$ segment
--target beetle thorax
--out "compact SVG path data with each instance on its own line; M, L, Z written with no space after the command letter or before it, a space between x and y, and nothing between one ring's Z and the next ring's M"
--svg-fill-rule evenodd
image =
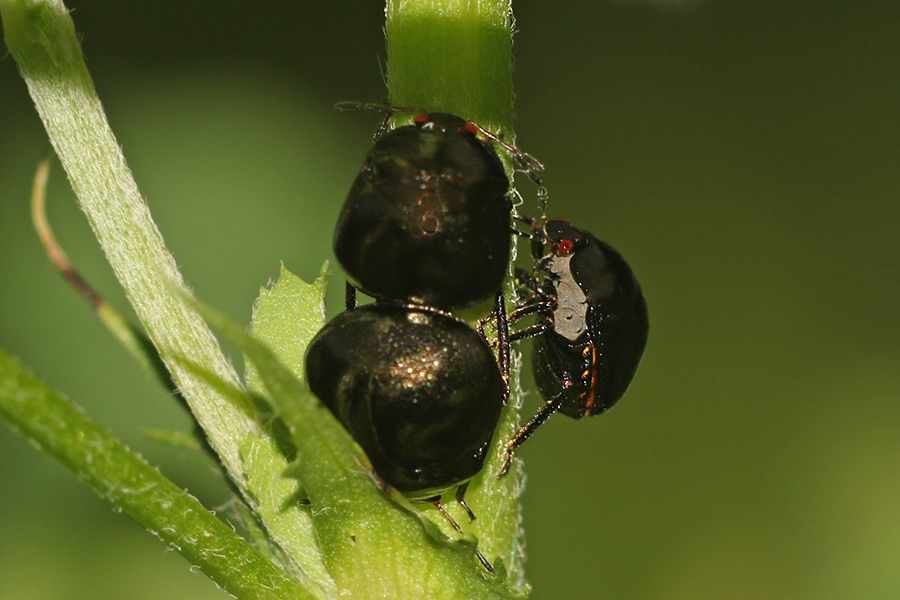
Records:
M553 312L553 328L556 333L571 341L575 341L585 332L588 303L587 297L573 276L570 263L572 255L564 256L555 255L548 264L547 271L559 278L555 282L557 300L556 307Z

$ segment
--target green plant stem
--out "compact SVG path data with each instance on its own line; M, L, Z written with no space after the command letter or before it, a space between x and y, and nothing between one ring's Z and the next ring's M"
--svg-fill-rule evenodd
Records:
M38 165L32 190L31 206L32 210L32 222L50 261L68 283L91 304L98 317L112 335L147 372L157 377L171 393L178 393L167 369L143 331L131 323L88 283L70 262L65 252L59 244L48 221L46 213L46 190L52 156L49 152Z
M0 348L0 415L93 488L102 497L121 509L178 552L231 594L242 599L299 600L315 598L284 570L269 560L234 531L208 511L194 498L174 484L108 432L94 423L77 407L61 398Z
M432 600L491 599L521 597L509 591L502 566L495 577L486 577L476 561L472 539L447 538L399 493L386 492L376 482L368 459L349 434L269 348L217 313L204 308L203 313L207 320L240 348L253 365L254 379L264 386L274 408L287 426L296 445L298 458L292 471L302 482L326 561L339 586L340 594L359 599L392 598L427 598ZM272 345L283 349L290 348L292 325L266 324L272 314L280 313L279 306L322 286L321 280L310 287L282 269L278 284L261 295L254 318L255 335L263 334ZM281 351L286 364L296 366L303 352Z
M510 0L387 0L386 27L388 58L387 76L390 102L394 105L458 114L513 142L512 32L513 20ZM517 431L521 401L519 382L520 353L515 350L511 378L512 395L499 423L484 470L470 483L466 498L477 514L490 515L471 524L479 540L479 549L490 560L501 559L509 571L509 583L514 590L526 590L522 560L524 556L519 499L523 485L521 463L517 458L508 476L498 479L505 442ZM501 151L501 156L506 159L507 173L512 182L512 160ZM459 519L467 520L462 512L455 512Z
M473 539L442 535L437 527L401 496L391 500L373 482L367 461L337 423L318 428L330 416L268 350L231 325L216 320L255 362L271 401L292 431L300 459L295 468L316 511L304 513L297 505L298 484L283 475L288 463L270 430L258 422L253 404L197 310L133 180L106 119L81 55L72 23L61 0L0 0L6 43L15 58L81 205L138 315L234 483L263 522L285 569L321 597L334 597L336 589L360 597L490 598L516 595L527 588L521 566L521 538L518 496L522 484L518 461L506 478L498 478L503 446L518 422L514 401L506 409L483 472L470 485L467 501L482 517L468 528L478 539L478 546L498 570L489 578L474 562ZM387 25L391 103L459 114L512 141L511 18L509 2L418 1L388 2ZM252 581L241 579L242 555L234 553L231 564L217 573L225 588L244 590L246 597L267 597L265 576ZM102 487L104 495L125 509L129 498L113 491L144 489L116 470ZM66 439L59 458L88 451L79 435ZM39 404L39 415L12 415L15 422L59 417L53 409ZM116 445L108 446L112 461L123 460L128 449ZM66 430L68 420L80 421L67 412L59 426ZM135 507L137 520L156 518ZM324 563L338 580L338 586L328 577ZM317 537L325 554L317 553ZM311 596L298 590L297 599Z
M240 383L202 319L171 292L186 287L141 196L108 123L81 54L73 24L62 1L0 0L7 46L15 58L54 147L65 168L80 205L87 216L108 259L145 328L173 372L173 378L184 391L227 470L235 481L243 480L236 440L243 436L221 436L224 430L246 435L254 426L251 406L228 402L229 411L207 410L204 406L222 400L216 391L170 359L177 356L198 362L228 385L239 387Z
M388 61L387 78L390 103L397 106L414 107L434 112L449 112L474 121L493 132L502 132L513 142L512 32L511 0L387 0L386 31Z
M333 590L334 584L327 576L315 544L310 518L304 511L283 508L296 489L296 482L289 482L290 494L276 498L266 489L272 472L281 474L289 464L268 432L257 422L255 410L239 378L199 314L184 299L190 295L139 192L109 125L81 54L73 22L61 0L0 0L5 40L25 80L55 150L105 254L147 332L231 479L258 515L259 501L272 501L273 507L262 514L279 514L278 522L265 522L272 540L281 548L303 548L299 555L286 551L285 564L298 577L323 590ZM255 473L247 473L246 453L266 457L265 462L254 461Z

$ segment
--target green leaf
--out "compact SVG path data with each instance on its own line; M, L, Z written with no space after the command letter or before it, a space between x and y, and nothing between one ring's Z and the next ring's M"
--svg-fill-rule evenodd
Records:
M329 264L325 263L315 283L308 284L282 266L276 282L260 290L260 295L254 307L251 328L254 337L267 344L286 368L298 379L304 380L304 359L306 348L312 338L325 325L324 296ZM246 369L247 389L256 394L264 393L265 388L253 363L248 361Z
M263 522L275 545L284 548L297 544L293 533L308 527L308 519L298 511L269 512L257 510L256 501L270 494L270 478L260 472L281 474L289 463L275 440L258 419L255 406L209 328L187 299L191 297L136 185L108 123L81 54L71 17L61 0L0 0L5 40L25 80L55 150L101 246L144 327L235 487ZM286 552L277 554L296 577L329 595L326 583L308 575L303 559ZM244 472L248 464L253 464L253 473ZM266 522L277 514L278 523Z
M241 349L253 364L253 379L262 383L275 412L287 426L296 449L296 460L291 472L300 482L315 528L316 536L327 566L341 593L357 598L507 598L520 596L507 589L504 570L492 577L487 575L477 560L472 538L446 538L402 496L378 481L366 456L342 426L266 345L220 315L203 309L206 319ZM266 292L257 307L254 325L271 320L288 322L280 325L273 323L267 341L277 347L305 348L305 343L296 344L292 324L300 317L293 313L291 298L297 297L298 280L283 270L280 282ZM285 352L285 359L296 368L302 369L302 355ZM279 316L273 307L289 307ZM312 286L322 290L321 280ZM285 335L292 339L280 340L278 335Z
M198 501L165 477L108 432L91 421L79 408L64 400L6 353L0 349L0 415L20 433L63 464L104 498L140 523L170 547L177 551L230 594L242 599L291 600L315 598L284 570L254 548L231 528L206 510Z
M270 537L300 571L328 598L336 595L336 586L326 567L317 543L310 512L298 504L300 490L296 479L285 475L286 467L284 455L293 451L291 447L273 456L274 447L270 444L251 439L241 450L249 485L255 492L256 512L266 524ZM254 335L276 349L277 357L296 376L302 375L304 350L309 341L324 323L323 300L327 264L315 284L307 284L282 267L276 284L262 289L253 310L252 329ZM272 400L251 357L245 357L247 387L252 395L265 399L270 407ZM267 430L272 438L278 438L277 422L271 422Z
M193 432L173 431L150 429L141 429L141 433L146 437L160 443L179 448L201 451L203 447L202 443Z
M334 593L325 568L336 580L336 588L359 597L485 598L510 596L507 583L517 590L527 589L522 572L517 494L521 488L518 465L504 480L495 478L503 442L518 422L513 403L506 410L484 473L472 483L467 500L483 517L466 528L499 572L488 578L475 560L471 539L443 538L444 521L431 522L401 496L390 495L375 484L368 461L350 437L293 374L302 363L302 352L285 350L286 369L267 348L221 317L210 316L246 352L263 386L253 384L289 428L290 440L280 439L276 421L261 423L255 406L197 310L135 184L107 122L81 55L69 14L61 0L0 0L6 39L89 222L138 315L231 478L266 529L273 553L290 572L326 598ZM458 0L390 0L387 9L389 95L394 104L458 113L512 140L511 21L509 1L462 2ZM284 476L292 452L298 457L292 471L302 482L302 488ZM291 503L300 493L310 499L310 510ZM298 588L297 598L312 597Z
M253 407L246 395L223 397L211 382L200 377L186 365L195 364L229 387L240 387L240 381L206 325L175 290L188 294L173 257L169 254L112 133L81 54L69 12L60 0L0 0L5 40L23 76L55 150L66 171L76 195L116 275L147 332L231 478L240 487L244 486L239 450L245 438L260 433Z

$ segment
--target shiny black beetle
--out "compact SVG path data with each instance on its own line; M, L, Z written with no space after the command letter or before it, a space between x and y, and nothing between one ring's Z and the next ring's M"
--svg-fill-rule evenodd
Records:
M508 177L490 141L504 142L463 118L445 113L418 114L412 124L378 135L346 199L335 230L334 251L349 279L362 291L379 299L409 302L446 309L466 307L488 300L498 292L509 265L511 210Z
M469 481L481 470L508 393L507 372L501 373L503 359L498 360L483 335L452 314L433 307L380 301L366 306L355 307L355 290L348 285L348 309L326 324L311 341L305 356L306 379L310 389L343 425L367 454L379 478L415 501L431 502L458 532L461 528L440 503L442 493L456 486L456 499L473 521L476 517L463 498ZM487 572L494 573L491 563L476 549L475 554ZM506 309L500 294L494 311L500 313ZM509 362L507 341L505 364L507 371Z
M409 109L375 107L386 111L385 119L342 208L335 231L334 250L348 277L347 310L330 322L313 339L306 353L306 375L311 390L326 405L363 448L381 479L413 499L432 502L457 530L459 526L440 506L440 494L456 485L456 500L475 518L462 499L468 480L480 471L508 394L509 346L504 300L500 288L509 265L512 204L507 176L492 143L503 146L544 192L536 173L542 165L472 122L450 114L420 112L409 125L384 133L390 115ZM494 297L499 340L497 357L482 334L446 310L471 306ZM373 305L356 307L356 287L377 300ZM343 105L341 109L369 110L368 105ZM487 571L492 565L475 551Z
M508 178L492 143L503 145L537 183L538 162L476 124L452 114L418 112L412 124L384 133L390 116L410 110L369 105L344 104L342 110L384 110L385 119L346 200L335 229L334 250L348 276L347 311L328 323L311 342L305 359L310 388L337 417L367 453L379 475L392 486L414 498L423 498L465 482L481 469L487 448L508 395L509 356L504 303L500 288L509 264L511 212ZM496 358L482 335L446 311L494 298L501 344ZM376 298L376 304L356 308L356 287Z
M447 313L429 307L375 303L344 312L329 322L312 340L306 354L306 376L311 391L327 406L366 452L376 471L386 482L414 499L428 498L464 482L480 471L502 407L503 379L489 343L469 325Z
M534 336L533 367L536 384L546 404L508 441L502 475L509 469L514 450L556 411L577 419L601 414L615 404L625 392L637 369L646 344L649 324L647 306L640 287L631 269L622 256L608 244L560 219L546 222L542 232L538 222L523 218L532 225L533 252L536 262L534 272L525 277L525 284L530 290L530 297L511 314L511 321L536 312L539 320L535 325L509 335L512 341ZM550 254L543 255L544 245L550 245ZM542 271L548 275L541 281L537 273Z

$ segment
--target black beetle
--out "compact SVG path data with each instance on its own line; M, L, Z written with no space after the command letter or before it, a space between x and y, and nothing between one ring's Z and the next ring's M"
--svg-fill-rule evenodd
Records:
M533 253L536 260L535 271L525 278L532 295L509 317L513 320L538 312L539 319L535 325L510 335L510 341L534 336L533 362L532 366L537 386L546 404L507 442L503 476L509 468L514 450L556 411L577 419L601 414L614 405L626 391L638 367L647 341L649 324L647 307L641 288L624 258L608 244L560 219L545 222L542 233L536 221L521 219L532 224ZM539 270L548 273L542 282L537 278ZM550 244L551 252L543 257L543 246Z
M412 125L399 127L378 137L352 187L338 219L334 240L334 252L351 281L364 292L381 300L411 302L448 309L472 306L493 297L499 290L509 264L511 207L508 178L491 142L480 139L478 133L512 148L476 125L457 116L443 113L417 114ZM518 152L516 158L530 166L540 164Z
M506 379L486 339L463 321L440 309L419 305L380 302L353 308L355 294L348 284L348 309L320 329L309 345L305 358L306 378L311 391L325 404L364 450L380 478L415 501L431 502L458 532L462 529L440 504L441 493L457 485L456 499L473 521L475 516L463 499L469 480L481 470L508 393ZM491 563L476 549L475 554L487 572L494 573ZM498 296L496 311L503 311L502 296Z
M496 358L486 340L462 320L431 307L377 303L341 313L315 336L306 353L306 376L311 391L326 405L363 448L381 478L413 499L426 499L465 482L480 471L503 405L504 384Z

